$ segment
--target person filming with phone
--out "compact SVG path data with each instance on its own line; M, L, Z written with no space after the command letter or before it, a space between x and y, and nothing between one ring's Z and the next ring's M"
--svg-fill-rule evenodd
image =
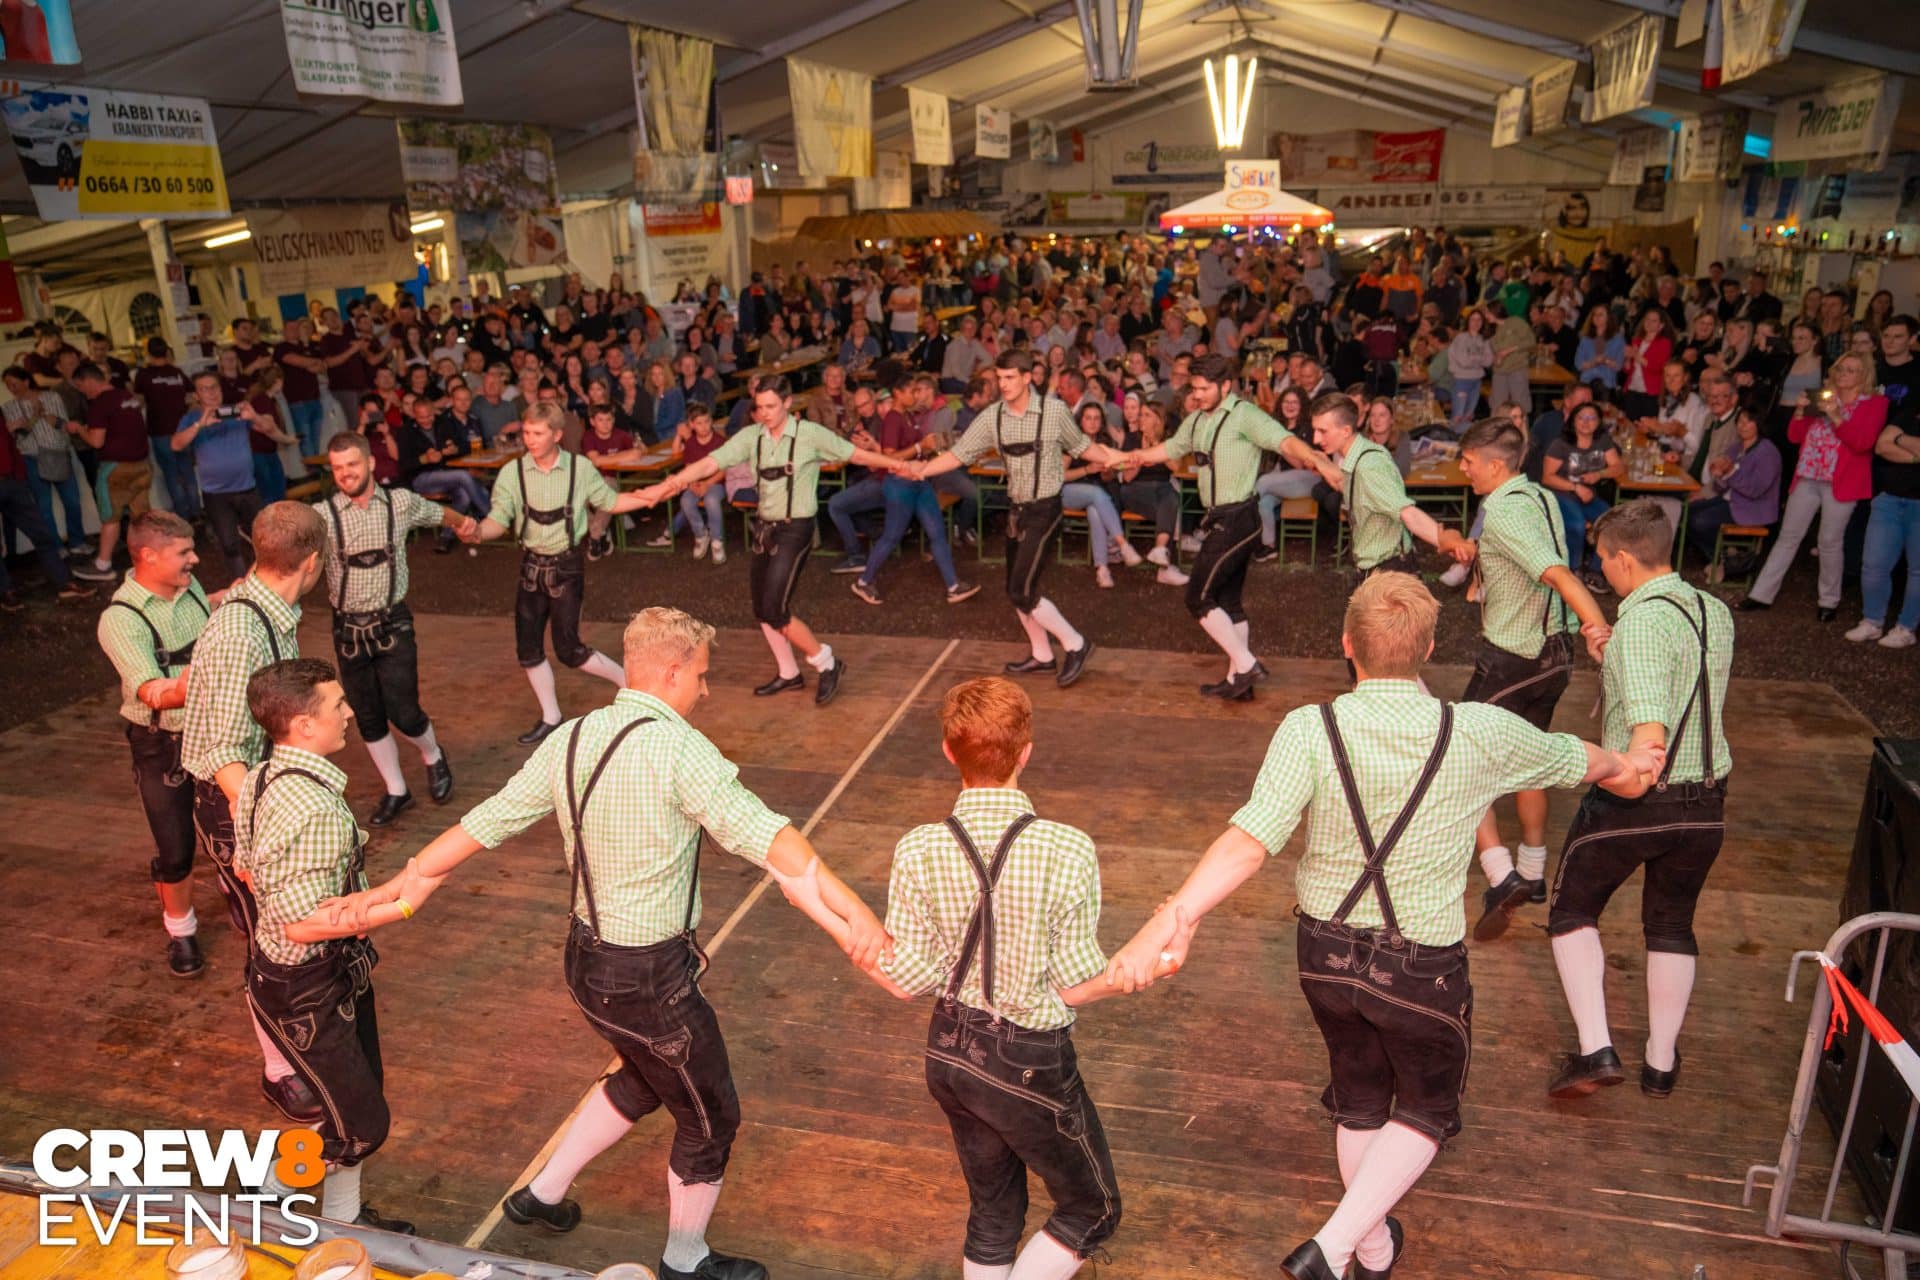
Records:
M256 485L250 438L254 431L271 437L276 427L246 403L225 405L219 374L207 370L197 375L193 383L195 398L171 438L172 451L191 454L205 510L227 562L232 580L246 576L248 545L242 535L263 506Z

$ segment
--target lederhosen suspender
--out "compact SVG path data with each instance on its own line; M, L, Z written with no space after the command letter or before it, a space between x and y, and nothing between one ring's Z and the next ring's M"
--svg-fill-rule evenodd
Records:
M535 509L531 507L526 471L526 454L522 453L516 460L517 475L521 492L521 513L515 529L515 538L523 538L528 520L540 524L553 524L565 520L567 536L567 554L571 553L575 546L575 530L573 516L573 499L578 468L576 457L563 450L560 455L568 459L568 481L564 507L559 509Z
M757 485L769 485L774 481L783 479L786 487L785 520L793 519L795 462L799 431L798 420L789 419L788 456L785 465L763 466L762 447L766 438L764 427L754 441L754 466ZM758 512L768 510L768 504L763 493L757 505L754 533L754 552L764 554L771 548L770 531L771 520L759 517Z
M1002 431L1005 401L1001 401L995 405L994 431L996 450L1003 459L1032 456L1033 468L1029 503L1038 501L1039 467L1038 455L1041 441L1044 435L1044 396L1040 396L1040 403L1034 411L1037 417L1035 438L1031 441L1008 445L1004 440ZM1008 470L1009 500L1011 503L1011 466L1009 461ZM1029 395L1034 396L1040 393L1030 391Z
M1220 415L1206 449L1194 451L1191 456L1196 466L1208 468L1206 505L1209 512L1216 505L1217 489L1217 469L1214 464L1215 453L1221 433L1231 412L1229 407L1224 404L1220 405Z
M1559 532L1555 529L1547 498L1543 491L1536 490L1534 495L1539 503L1545 524L1556 553L1562 560L1567 559L1568 552L1562 545ZM1549 637L1553 634L1549 628L1553 607L1556 601L1559 605L1563 632L1567 608L1564 599L1560 597L1558 592L1549 589L1549 599L1543 603L1542 635Z
M266 634L272 661L278 663L281 659L281 653L273 625L263 607L253 600L243 597L234 597L222 603L224 608L226 604L242 606L249 610L259 619Z
M120 607L134 614L147 628L151 636L155 661L165 677L170 667L184 665L190 663L197 641L189 641L178 649L167 649L156 625L141 608L127 601L116 600L109 603L108 608ZM158 725L159 712L149 707L149 727ZM206 614L206 606L189 591L188 598L194 600Z
M977 949L981 956L983 998L989 1012L998 1017L994 996L995 951L992 895L1006 864L1011 847L1019 835L1036 817L1031 813L1023 813L1015 818L995 847L991 864L984 861L957 817L949 815L946 824L966 858L979 884L977 900L965 932L960 955L952 971L942 1000L947 1004L957 1004L962 985Z
M1704 788L1711 790L1717 786L1714 770L1713 709L1709 664L1707 617L1703 598L1695 591L1699 615L1697 622L1684 604L1668 595L1652 597L1673 606L1694 632L1700 644L1699 664L1696 682L1675 728L1662 772L1654 785L1656 790L1663 792L1668 789L1670 776L1688 724L1697 704L1702 712L1702 733L1701 756Z
M396 519L392 494L381 494L386 506L386 542L384 548L349 554L339 504L331 499L325 504L332 518L336 539L335 551L341 563L339 587L333 602L333 628L336 646L343 661L394 650L399 638L387 630L388 615L393 607L397 590ZM345 607L350 571L356 567L371 569L384 562L388 569L386 602L379 610L349 612Z
M1319 706L1352 819L1365 857L1365 868L1331 919L1340 925L1371 887L1380 907L1388 946L1397 946L1403 941L1384 877L1384 866L1411 821L1435 777L1450 740L1453 722L1453 705L1443 702L1436 742L1407 801L1377 846L1373 839L1353 770L1330 703Z
M391 609L397 590L396 532L394 505L390 494L379 493L386 503L386 543L383 550L370 550L349 554L340 509L335 501L329 500L326 506L332 518L336 539L336 550L341 562L340 584L332 605L336 614L344 613L350 572L355 567L371 569L385 562L388 569L388 583L385 608ZM524 480L523 476L523 507L524 503Z
M340 957L347 966L356 997L368 988L372 969L377 957L369 940L362 937L330 939L321 945L328 953ZM268 787L283 777L300 776L331 794L336 794L333 787L315 773L298 767L289 767L276 771L268 767L260 771L249 810L249 838L257 841L258 810ZM356 828L354 850L345 867L339 896L345 897L354 892L364 867L365 848Z

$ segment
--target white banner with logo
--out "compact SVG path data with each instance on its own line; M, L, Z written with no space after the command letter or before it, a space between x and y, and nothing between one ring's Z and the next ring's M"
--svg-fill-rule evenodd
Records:
M1742 162L1748 115L1744 109L1683 120L1674 146L1673 180L1677 182L1710 181L1737 178Z
M1648 14L1598 38L1592 45L1592 89L1588 122L1595 122L1652 105L1664 21L1659 15Z
M709 276L723 276L726 268L726 251L719 205L711 203L677 206L633 204L636 239L646 257L646 263L656 293L670 297L679 281L691 281L696 291L702 288Z
M1645 179L1646 169L1653 167L1665 168L1671 161L1675 133L1667 129L1653 126L1630 130L1621 134L1617 140L1615 153L1606 185L1639 186Z
M1531 134L1543 134L1560 128L1568 124L1568 106L1579 63L1567 60L1531 78L1527 86L1530 109Z
M1884 166L1900 102L1903 79L1877 74L1783 99L1776 111L1772 137L1772 159L1778 162L1859 157L1863 167L1874 171Z
M913 145L913 160L924 165L951 166L954 160L948 99L943 94L907 86Z
M874 176L870 178L855 178L853 184L853 205L856 210L909 208L911 204L911 175L909 154L903 151L881 150L875 154Z
M635 200L658 203L693 200L710 194L719 181L718 157L710 148L710 108L713 96L714 50L713 42L648 27L629 25L630 58L635 90L637 121L633 159Z
M1720 10L1722 45L1722 85L1747 76L1786 58L1791 51L1805 6L1805 0L1715 0Z
M249 211L247 221L264 291L272 296L403 280L416 274L409 209L403 200L386 204L343 204Z
M1367 185L1295 190L1289 193L1309 199L1332 212L1341 227L1360 227L1461 224L1538 226L1546 188L1536 185L1513 185L1458 187Z
M982 158L1011 159L1011 115L1008 110L979 105L976 109L976 155Z
M799 170L811 185L832 177L872 177L872 104L871 77L795 58L786 59Z
M458 107L464 103L459 62L452 23L453 0L281 0L281 17L295 88L302 93L370 98L383 101Z
M1529 120L1527 112L1527 87L1521 84L1497 96L1495 102L1495 116L1492 128L1491 145L1496 148L1514 145L1527 135Z
M1057 132L1054 125L1048 122L1035 120L1028 123L1029 156L1031 160L1048 163L1057 163L1059 159Z

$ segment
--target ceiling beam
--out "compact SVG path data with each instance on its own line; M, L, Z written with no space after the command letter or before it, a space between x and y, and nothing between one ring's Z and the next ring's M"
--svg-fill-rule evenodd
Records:
M1037 31L1045 30L1077 16L1073 0L1061 0L1022 18L957 44L876 78L874 84L876 89L889 89L903 86L914 80L992 50ZM1084 54L1073 59L1076 65L1084 63Z
M900 8L912 0L865 0L825 19L800 29L767 44L758 50L730 60L716 69L715 79L724 84L781 58Z

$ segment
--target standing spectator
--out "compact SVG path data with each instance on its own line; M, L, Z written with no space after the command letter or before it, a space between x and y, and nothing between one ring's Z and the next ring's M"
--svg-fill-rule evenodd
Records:
M1886 648L1904 648L1914 645L1920 621L1920 434L1914 429L1920 418L1920 397L1916 397L1916 383L1920 381L1920 360L1915 359L1909 346L1917 324L1912 316L1901 314L1885 317L1879 330L1883 357L1878 372L1883 395L1888 401L1888 422L1877 439L1872 464L1874 493L1866 535L1861 573L1863 620L1845 638L1857 642L1876 640ZM1907 564L1904 598L1898 619L1890 630L1882 631L1891 602L1894 570L1903 553Z
M250 438L257 415L250 405L223 406L219 376L209 369L193 378L194 401L171 438L171 449L181 453L191 453L204 506L216 539L226 559L231 579L238 580L247 574L247 544L242 531L249 531L262 505L255 483Z
M282 446L296 442L296 437L285 429L280 421L276 396L283 382L283 374L269 361L240 397L256 411L249 438L256 484L263 504L284 500L287 490L287 478L279 452ZM223 362L234 357L231 349L220 353Z
M87 399L86 420L68 422L68 430L97 452L100 461L94 485L96 505L100 516L99 551L90 564L83 562L74 569L75 576L94 581L113 581L117 575L113 564L124 521L149 509L152 472L144 406L132 391L113 385L103 369L89 362L79 365L74 374L73 383Z
M75 603L92 598L92 590L72 581L71 573L50 525L43 521L33 495L26 483L26 461L15 445L13 432L0 432L0 521L28 539L34 550L49 584L55 587L60 603ZM8 555L0 555L0 611L17 612L24 606L15 593L7 564Z
M66 410L60 398L52 392L36 388L26 370L16 364L0 375L13 398L4 407L9 448L21 458L22 478L40 513L43 527L52 532L62 528L54 519L53 498L59 495L68 550L75 555L92 553L86 535L70 437L65 428Z
M309 321L304 317L295 317L286 323L283 340L272 349L272 358L282 371L284 394L303 458L320 454L324 417L319 376L327 367L321 348L309 337ZM351 423L359 419L358 403L346 411L346 421ZM150 354L157 343L164 356L164 345L157 337L149 342Z
M201 515L201 500L191 461L171 448L171 437L186 412L191 394L191 380L171 359L171 351L165 341L156 335L147 341L147 361L134 377L133 389L144 399L152 453L176 514L193 521Z
M347 420L352 420L361 396L373 385L369 359L384 358L384 347L372 336L370 319L363 314L356 323L368 325L366 332L340 329L338 313L330 308L321 313L330 330L319 339L318 346L327 376L329 389Z
M1480 381L1494 363L1494 351L1486 336L1487 317L1483 310L1476 308L1467 313L1464 325L1447 346L1447 366L1452 379L1452 423L1456 430L1463 430L1472 422L1480 397ZM1436 275L1445 269L1445 261L1436 270Z
M1501 318L1491 338L1493 361L1489 399L1489 412L1496 412L1508 404L1516 404L1530 410L1531 404L1530 367L1535 335L1527 316L1527 307L1523 304L1518 311L1509 310L1501 303Z
M1621 370L1621 408L1631 420L1649 416L1657 406L1663 383L1663 371L1672 353L1672 332L1666 312L1657 306L1649 306L1642 315L1634 339L1625 349L1625 363Z
M1817 618L1824 623L1836 618L1843 582L1844 534L1855 504L1871 497L1872 473L1871 460L1886 423L1887 400L1871 391L1870 372L1862 359L1848 352L1833 364L1828 385L1789 421L1788 439L1800 448L1779 535L1752 590L1736 607L1748 611L1770 608L1816 515L1820 518Z
M115 388L126 390L131 389L131 370L128 364L113 355L111 340L106 334L93 330L87 337L88 348L86 359L100 369Z
M1195 288L1198 301L1210 320L1216 318L1221 301L1234 284L1234 273L1231 261L1234 249L1229 237L1223 234L1216 237L1199 259ZM1169 354L1163 351L1162 359L1170 358Z

